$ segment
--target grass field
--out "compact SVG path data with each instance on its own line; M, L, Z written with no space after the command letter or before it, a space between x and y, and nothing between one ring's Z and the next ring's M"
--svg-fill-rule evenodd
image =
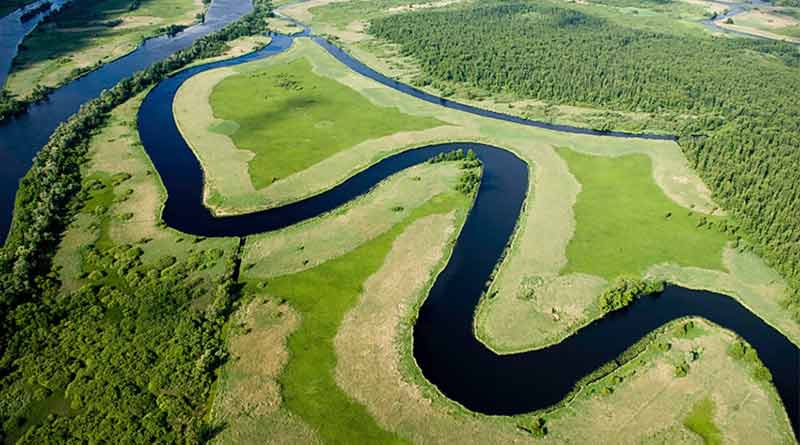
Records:
M187 25L194 23L197 15L203 12L204 7L201 0L116 0L82 1L78 0L71 3L42 23L25 39L13 64L6 86L12 92L25 97L37 84L56 86L75 77L82 72L122 56L133 50L146 38L159 34L161 28L174 24Z
M403 171L382 182L366 195L330 213L276 232L265 233L249 237L243 256L243 263L250 273L265 278L292 273L311 268L351 251L362 244L376 237L407 218L420 206L439 195L453 190L457 185L461 170L451 162L419 165ZM270 258L265 263L262 258Z
M796 42L800 42L800 22L797 18L798 12L798 8L769 8L765 9L751 10L735 16L732 24L728 24L723 21L719 21L718 24L723 27L756 35L772 39L785 40Z
M299 314L302 320L300 328L289 337L288 347L292 357L280 379L286 407L316 429L324 441L330 443L404 443L400 438L380 428L362 405L355 402L337 386L333 376L337 361L333 341L345 313L358 301L364 281L378 270L397 236L414 221L429 215L442 214L456 210L464 214L469 200L455 191L436 197L426 204L414 210L405 220L388 231L347 254L306 271L269 280L267 291L271 296L287 301Z
M646 156L638 155L614 158L585 155L563 148L557 151L567 162L570 170L581 186L574 209L576 221L575 233L567 248L568 263L561 273L584 273L599 276L610 281L621 275L641 276L652 264L673 263L713 270L722 270L722 251L728 239L710 224L699 227L708 217L680 207L668 198L652 180L650 161Z
M249 163L249 173L254 187L260 189L292 174L303 170L345 149L367 140L378 138L402 131L422 130L440 125L436 120L410 116L392 108L377 107L366 99L335 80L315 74L310 63L304 59L298 59L287 64L226 78L215 87L210 98L215 117L225 120L210 130L231 136L238 149L251 151L255 155Z

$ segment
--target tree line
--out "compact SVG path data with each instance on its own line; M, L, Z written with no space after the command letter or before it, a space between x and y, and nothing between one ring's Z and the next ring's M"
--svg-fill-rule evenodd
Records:
M369 33L400 45L402 55L414 57L422 69L417 84L439 86L456 83L495 93L509 93L524 98L535 98L558 104L582 105L625 111L657 113L676 113L693 118L679 120L674 128L684 153L713 191L715 199L728 209L740 228L736 233L788 279L792 289L785 303L794 316L800 322L800 179L800 102L796 99L800 86L800 53L793 45L765 40L716 38L702 35L690 36L632 29L563 5L515 0L479 2L455 9L416 11L371 20Z
M141 262L141 246L90 246L82 255L89 285L61 296L58 274L51 262L64 228L85 203L86 194L98 187L97 181L85 184L81 172L91 135L105 123L111 110L193 61L222 54L231 39L264 32L273 7L268 0L255 0L252 13L121 82L85 104L71 118L59 125L37 156L18 188L11 230L0 255L0 443L18 439L27 443L198 443L212 434L203 417L217 368L226 355L220 333L236 291L236 258L228 258L228 271L217 282L205 282L190 273L211 259L193 254L185 262L166 257L153 266ZM203 311L193 310L189 302L209 293L213 297Z

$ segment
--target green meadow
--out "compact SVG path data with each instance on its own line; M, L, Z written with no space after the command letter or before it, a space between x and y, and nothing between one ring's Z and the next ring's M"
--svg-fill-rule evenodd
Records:
M596 275L610 280L619 275L641 275L652 265L666 263L723 271L722 252L728 239L717 227L722 219L697 213L680 206L666 196L653 180L651 160L643 155L608 157L587 155L563 148L557 151L567 162L570 171L581 185L574 208L576 224L575 233L567 247L568 263L561 272L565 274L575 272Z
M215 126L212 130L229 135L239 149L251 151L256 156L249 162L249 172L255 189L263 188L282 178L303 170L341 151L352 147L361 142L405 131L423 130L441 125L437 119L407 115L395 108L377 106L368 99L335 80L315 74L306 59L298 59L283 65L269 67L259 71L231 76L221 81L212 92L210 99L215 116L231 123Z
M437 196L425 204L417 208L404 220L388 231L347 254L309 270L276 278L268 282L267 293L289 303L300 315L302 320L299 329L289 337L288 346L291 358L280 379L284 401L288 409L300 417L317 431L325 443L403 443L401 438L380 428L364 407L356 402L339 387L334 378L337 362L334 340L344 316L359 301L363 283L381 267L395 240L413 222L430 215L447 213L455 209L465 210L470 198L458 192L449 192Z

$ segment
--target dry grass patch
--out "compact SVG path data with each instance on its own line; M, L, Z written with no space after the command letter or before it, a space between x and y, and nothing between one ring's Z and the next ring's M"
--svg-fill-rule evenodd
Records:
M753 438L764 444L783 444L794 443L794 436L777 394L771 385L754 381L748 366L731 358L726 351L736 337L730 332L697 318L694 323L701 328L701 335L691 339L673 337L669 330L656 341L671 343L671 349L666 352L659 352L643 362L638 359L584 391L564 409L548 418L548 443L701 443L700 438L683 426L684 419L698 401L708 397L713 400L716 410L713 420L721 432L725 443L752 443ZM675 364L690 361L687 377L675 377ZM699 351L699 358L694 361L688 358L692 350ZM610 394L599 389L613 385Z
M318 443L319 440L308 426L281 407L282 400L277 380L289 358L285 339L300 324L299 316L289 307L256 295L252 301L239 309L230 321L231 330L229 344L230 359L221 372L211 410L212 421L225 427L215 440L218 444L282 443Z
M523 435L513 426L484 417L474 418L455 414L426 398L420 388L406 379L401 366L401 354L398 344L402 324L447 256L454 236L455 215L451 213L446 215L433 215L419 220L408 227L395 241L381 268L365 282L359 304L346 315L335 341L337 355L336 380L342 388L365 406L381 425L408 438L414 443L518 443L530 441L529 436Z

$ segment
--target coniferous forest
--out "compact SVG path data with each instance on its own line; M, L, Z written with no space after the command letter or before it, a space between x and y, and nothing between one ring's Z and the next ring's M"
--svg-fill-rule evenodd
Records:
M523 98L535 98L559 104L583 105L626 111L679 114L689 116L674 128L684 153L712 190L717 201L732 214L739 227L736 234L765 258L787 278L793 288L785 301L795 318L800 320L800 164L800 52L795 45L752 39L730 39L701 35L679 35L634 29L565 6L521 1L489 1L449 10L433 10L393 15L373 20L368 31L374 35L400 45L402 54L413 57L421 67L419 85L456 82L495 93L510 93Z

